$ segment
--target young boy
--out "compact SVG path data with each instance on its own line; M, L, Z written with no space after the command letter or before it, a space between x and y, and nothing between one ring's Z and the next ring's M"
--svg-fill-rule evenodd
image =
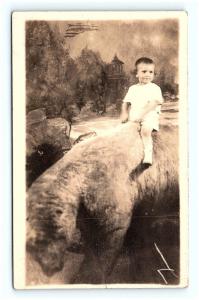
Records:
M138 83L130 87L124 99L123 99L121 119L123 123L130 121L139 123L141 127L141 136L143 141L144 151L144 155L143 164L148 166L152 165L152 159L153 143L151 134L153 130L159 131L159 115L162 102L163 102L161 90L159 86L152 82L154 78L154 71L155 67L154 63L152 59L146 57L142 57L136 61L135 65L136 69L136 76L138 79ZM131 105L129 111L129 104Z

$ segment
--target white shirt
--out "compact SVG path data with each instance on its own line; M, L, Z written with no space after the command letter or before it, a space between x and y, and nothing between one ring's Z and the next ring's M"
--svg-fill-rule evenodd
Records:
M162 104L163 100L161 90L159 86L154 83L151 82L147 84L138 84L140 83L131 86L128 91L124 99L123 98L123 102L127 102L131 103L131 106L129 114L129 120L132 120L139 119L139 117L146 105L152 101L157 100L161 102ZM160 109L160 105L158 105L154 110L147 113L144 117L143 121L146 121L153 122L157 123L159 117ZM154 126L156 126L155 123Z

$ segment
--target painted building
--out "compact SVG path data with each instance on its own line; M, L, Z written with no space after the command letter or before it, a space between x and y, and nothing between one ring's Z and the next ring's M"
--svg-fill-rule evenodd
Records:
M115 53L115 55L113 59L109 65L107 67L108 95L109 103L115 103L121 100L122 97L123 99L125 87L127 84L127 77L124 71L124 62L119 59Z

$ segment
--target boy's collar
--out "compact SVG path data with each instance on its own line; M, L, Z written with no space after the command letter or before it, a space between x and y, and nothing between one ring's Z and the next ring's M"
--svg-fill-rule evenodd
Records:
M152 84L153 82L146 83L142 83L138 82L137 85L142 86L144 86Z

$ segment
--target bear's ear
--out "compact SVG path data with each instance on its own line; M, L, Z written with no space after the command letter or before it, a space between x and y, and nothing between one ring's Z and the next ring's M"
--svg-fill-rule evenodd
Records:
M36 243L37 238L37 234L35 230L32 228L31 227L28 221L26 223L26 242L27 248L34 248L34 247Z

